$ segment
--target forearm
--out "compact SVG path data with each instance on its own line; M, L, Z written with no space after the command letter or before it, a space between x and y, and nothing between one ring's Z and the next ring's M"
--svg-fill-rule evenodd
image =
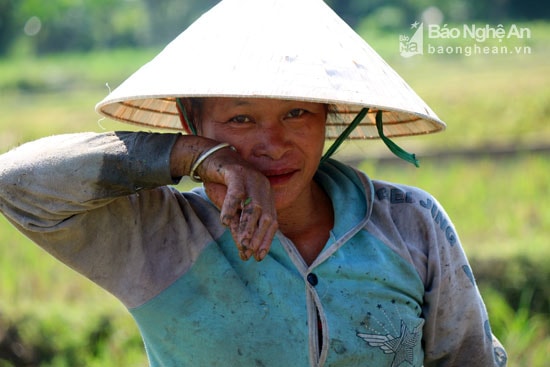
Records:
M176 154L178 159L171 160L170 156L180 136L176 134L114 133L98 134L85 133L50 137L26 144L12 151L0 156L0 211L25 235L59 260L108 290L129 306L139 305L168 285L193 262L197 245L201 247L208 238L208 232L199 222L183 195L163 186L174 182L173 176L180 176L195 158L184 145L179 147L184 154ZM202 140L198 138L181 140L189 142ZM188 219L194 224L188 226ZM172 176L171 162L174 169Z
M178 177L194 175L199 177L203 181L221 183L225 183L223 176L223 168L226 163L227 152L221 153L217 156L213 165L209 166L210 158L223 149L229 149L236 150L228 144L200 136L192 135L180 135L176 141L170 155L170 170L172 177ZM236 154L228 160L234 161L235 157L240 157ZM195 165L195 172L191 172Z
M105 204L117 197L132 194L139 190L168 184L172 182L169 163L171 150L177 135L167 134L124 133L83 133L49 137L25 144L5 154L0 157L0 210L9 218L24 227L48 228L73 215Z
M174 183L181 177L190 174L191 168L198 158L221 142L202 137L171 134L132 133L84 133L50 137L26 144L0 157L0 211L29 236L30 232L52 233L62 228L66 220L79 214L95 211L119 198L132 195L141 190L150 189ZM243 258L248 258L254 253L258 260L265 256L277 227L275 207L270 193L269 182L265 176L242 158L236 150L222 149L213 152L196 168L196 173L205 183L207 193L216 206L221 209L220 220L230 228ZM255 204L242 216L242 202L247 199ZM248 225L241 225L241 220Z

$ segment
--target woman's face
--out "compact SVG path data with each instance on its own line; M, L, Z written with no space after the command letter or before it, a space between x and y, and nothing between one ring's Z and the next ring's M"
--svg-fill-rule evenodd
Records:
M253 165L269 179L274 195L276 209L280 210L288 207L310 193L313 176L318 167L324 146L327 106L319 103L255 98L204 98L198 124L198 134L215 140L232 144L244 159Z

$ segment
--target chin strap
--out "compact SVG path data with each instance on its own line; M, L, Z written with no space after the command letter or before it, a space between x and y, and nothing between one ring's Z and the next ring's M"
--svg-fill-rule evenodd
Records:
M198 135L196 129L194 125L190 120L187 113L186 109L183 103L181 98L176 98L177 109L178 109L180 120L181 121L183 126L187 133L194 135Z
M365 107L358 114L350 124L338 137L323 156L321 159L321 163L322 163L332 156L332 155L348 137L351 133L359 124L366 115L370 109Z
M419 162L414 154L409 153L404 150L387 137L384 134L383 130L382 111L378 110L376 114L376 124L379 136L388 148L398 157L418 167L419 167ZM369 108L364 107L358 114L350 124L340 135L330 147L321 159L321 163L327 160L340 146L348 137L351 133L359 124L369 111Z
M410 163L416 165L414 166L419 167L419 162L416 158L415 154L408 153L384 135L383 128L382 115L382 111L378 109L376 116L376 124L378 132L380 137L386 145L395 155L404 160Z

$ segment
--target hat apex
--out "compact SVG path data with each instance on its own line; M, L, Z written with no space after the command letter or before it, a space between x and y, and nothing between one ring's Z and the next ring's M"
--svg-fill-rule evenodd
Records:
M322 0L223 0L193 23L152 60L132 75L96 106L97 112L116 120L159 128L182 130L174 98L219 96L223 97L257 97L313 101L334 105L338 113L327 120L327 138L336 138L363 107L369 107L369 112L349 138L378 138L375 119L376 111L383 111L384 131L387 137L432 133L444 129L445 125L428 106L380 56L328 6Z

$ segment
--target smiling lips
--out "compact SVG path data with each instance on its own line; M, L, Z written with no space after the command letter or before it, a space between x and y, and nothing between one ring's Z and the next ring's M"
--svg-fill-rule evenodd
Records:
M298 170L292 169L282 169L278 170L271 170L265 171L263 172L270 182L271 186L274 186L286 184Z

